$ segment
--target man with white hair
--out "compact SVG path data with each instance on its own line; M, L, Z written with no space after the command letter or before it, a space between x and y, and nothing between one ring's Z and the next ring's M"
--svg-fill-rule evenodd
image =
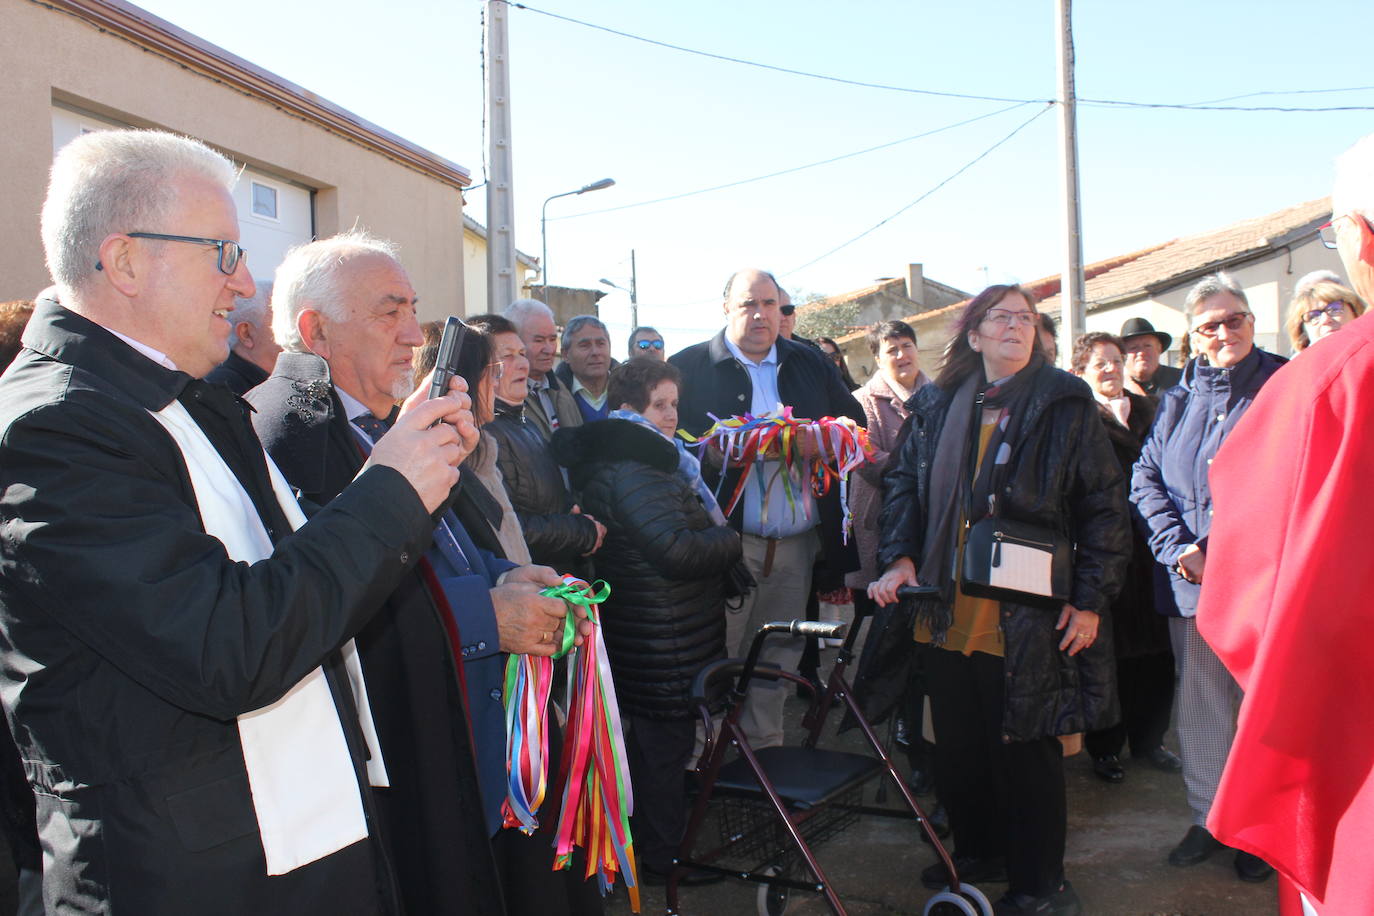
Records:
M377 843L365 771L376 744L351 640L422 552L434 529L431 518L458 478L456 466L478 441L464 393L412 404L345 494L308 520L254 436L242 401L201 378L225 357L234 301L255 291L238 239L233 164L197 141L151 131L101 131L76 139L57 155L42 215L42 239L61 302L40 302L24 334L24 348L0 384L0 693L35 792L48 912L118 914L376 914L400 912L393 880Z
M559 340L553 313L546 304L534 299L515 300L501 314L515 324L524 343L529 364L528 388L530 393L525 403L526 415L545 440L550 441L554 429L583 425L582 415L571 393L554 372Z
M1370 687L1374 648L1370 620L1374 602L1374 564L1369 561L1367 490L1374 459L1374 320L1368 313L1312 347L1322 355L1295 360L1272 378L1216 457L1210 470L1215 516L1197 620L1198 629L1244 690L1235 740L1207 824L1218 840L1263 857L1280 871L1282 913L1367 914L1374 899L1374 872L1368 857L1374 838L1374 692ZM1371 134L1337 160L1332 222L1322 229L1323 239L1337 249L1356 292L1374 302L1374 138Z
M230 351L226 360L204 377L207 381L222 384L241 396L265 380L271 372L281 348L273 338L270 302L273 285L271 281L255 281L257 289L253 296L238 299L229 317L233 325Z
M357 635L361 665L379 735L382 767L370 772L385 838L407 912L438 916L500 911L500 894L488 839L499 831L506 786L506 727L502 698L506 653L550 655L563 628L564 602L539 595L537 590L562 583L552 568L513 565L477 547L453 512L444 511L424 558L390 595L382 597L383 610ZM325 506L343 492L394 422L395 402L411 392L413 350L424 341L415 312L417 296L392 244L356 230L293 248L275 273L274 332L284 348L269 379L249 393L254 427L269 454L306 499ZM546 862L543 874L522 876L527 882L553 877Z

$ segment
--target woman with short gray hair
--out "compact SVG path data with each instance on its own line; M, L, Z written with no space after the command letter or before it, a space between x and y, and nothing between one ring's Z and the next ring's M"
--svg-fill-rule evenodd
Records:
M1224 272L1200 279L1184 302L1190 325L1189 338L1197 355L1190 361L1179 384L1161 395L1157 416L1133 470L1131 498L1148 529L1149 547L1170 587L1156 596L1158 609L1169 617L1170 636L1177 664L1177 725L1188 801L1194 822L1167 860L1172 866L1185 867L1201 863L1223 847L1204 826L1235 734L1235 716L1242 695L1235 681L1197 631L1195 615L1205 569L1207 538L1212 523L1212 501L1207 472L1214 456L1264 384L1287 360L1254 347L1254 318L1243 290ZM1238 877L1246 881L1264 881L1273 869L1250 853L1237 851L1234 864Z

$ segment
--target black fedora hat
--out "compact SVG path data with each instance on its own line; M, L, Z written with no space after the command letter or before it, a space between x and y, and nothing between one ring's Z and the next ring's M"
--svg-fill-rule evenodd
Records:
M1153 335L1159 340L1162 350L1168 351L1172 338L1168 333L1157 331L1147 319L1136 317L1128 319L1123 325L1120 336L1124 341L1136 336Z

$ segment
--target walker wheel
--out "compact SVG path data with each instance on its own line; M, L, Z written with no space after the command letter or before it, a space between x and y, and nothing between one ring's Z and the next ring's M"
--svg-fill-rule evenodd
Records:
M764 884L759 887L756 900L758 916L782 916L787 910L790 900L790 888L782 885ZM768 866L761 870L761 874L772 875L779 875L782 871L776 866Z
M957 894L948 888L938 893L928 900L923 911L924 916L990 916L994 916L994 910L988 898L977 888L971 884L961 883Z
M928 899L923 910L923 916L980 916L979 910L965 898L948 890L944 890L937 893Z

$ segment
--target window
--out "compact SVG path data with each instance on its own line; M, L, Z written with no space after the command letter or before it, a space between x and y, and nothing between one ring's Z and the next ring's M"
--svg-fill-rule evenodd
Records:
M253 214L275 220L278 216L278 210L277 189L253 180L251 188L252 199L251 204Z

